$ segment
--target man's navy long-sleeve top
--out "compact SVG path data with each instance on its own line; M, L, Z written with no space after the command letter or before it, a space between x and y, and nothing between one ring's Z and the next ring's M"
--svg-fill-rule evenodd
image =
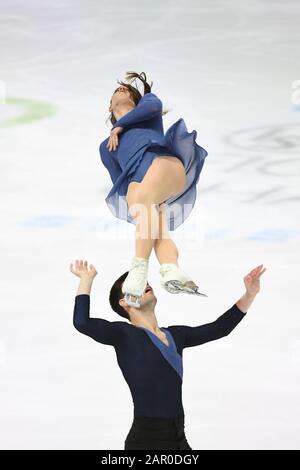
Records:
M221 338L229 334L243 318L246 314L239 309L235 304L230 308L214 322L197 326L173 325L166 328L161 327L167 336L169 347L164 343L150 330L122 321L110 321L103 319L90 317L90 294L80 294L75 297L73 324L78 331L89 336L97 342L115 347L118 363L131 392L134 406L134 416L149 417L162 417L171 418L184 416L184 411L182 403L182 379L183 375L182 358L182 350L186 348L200 345L207 342Z

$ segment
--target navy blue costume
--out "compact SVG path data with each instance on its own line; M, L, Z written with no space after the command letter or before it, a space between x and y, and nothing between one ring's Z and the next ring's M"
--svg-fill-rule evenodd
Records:
M182 384L183 374L182 353L183 349L200 345L223 337L229 334L246 315L235 304L230 308L214 322L197 326L175 325L160 328L166 333L169 345L165 344L150 330L122 321L110 321L103 319L90 317L90 297L87 293L75 296L73 323L78 331L89 336L97 342L115 347L118 363L131 392L134 406L134 417L171 418L179 419L184 417L184 411L182 403Z
M154 93L150 92L144 95L133 109L116 121L112 128L123 127L123 131L118 136L118 144L115 150L110 151L107 147L109 136L100 144L99 149L101 160L108 171L113 185L104 201L114 216L134 224L137 222L129 213L126 197L129 183L133 181L141 182L154 158L160 155L169 155L179 158L185 167L186 175L186 186L182 192L164 201L166 212L166 218L169 230L174 230L181 225L191 212L196 200L197 192L197 185L207 153L196 141L197 133L194 129L190 134L182 117L178 120L164 133L162 115L162 102Z

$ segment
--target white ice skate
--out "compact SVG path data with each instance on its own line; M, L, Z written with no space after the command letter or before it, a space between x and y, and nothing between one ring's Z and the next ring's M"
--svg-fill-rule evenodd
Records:
M135 256L132 261L131 267L128 274L123 283L122 287L122 291L125 295L124 299L127 304L128 305L133 307L140 308L139 298L143 295L147 284L148 270L148 266L149 260L145 258L137 257Z
M162 263L160 267L159 271L161 275L161 284L168 292L173 293L180 293L184 292L190 294L198 295L207 297L207 295L198 291L198 286L193 282L191 278L184 273L176 264L170 263Z

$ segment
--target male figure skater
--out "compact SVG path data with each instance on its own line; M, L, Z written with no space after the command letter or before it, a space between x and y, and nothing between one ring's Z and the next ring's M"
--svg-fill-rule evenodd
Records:
M239 300L214 322L197 326L175 325L159 328L155 312L157 299L151 286L147 283L139 308L128 306L124 299L122 285L128 273L128 271L117 279L111 289L109 298L112 309L121 316L129 321L110 321L103 319L90 317L90 293L94 277L98 274L95 267L86 261L76 260L70 267L71 272L81 278L75 299L73 318L73 324L78 331L103 344L113 346L116 351L118 363L131 392L134 405L134 420L125 441L125 450L141 449L148 450L191 449L186 439L184 427L184 411L182 403L182 383L183 373L182 352L184 348L196 346L228 335L245 316L260 288L260 277L266 269L259 265L248 273L244 278L246 291Z

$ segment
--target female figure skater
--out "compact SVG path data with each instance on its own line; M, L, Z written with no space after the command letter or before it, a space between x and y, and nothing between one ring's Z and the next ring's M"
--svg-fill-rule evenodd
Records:
M127 72L126 79L131 81L135 78L140 79L144 86L144 97L137 88L127 83L117 81L121 85L114 92L111 98L109 109L111 113L110 120L113 125L110 136L101 143L99 149L102 162L109 172L113 185L105 200L113 215L136 225L135 252L128 275L123 284L122 291L125 295L125 301L129 306L140 308L140 299L147 285L148 263L153 247L160 265L161 284L168 292L175 293L183 292L191 294L206 296L198 291L198 286L178 267L178 250L169 233L183 223L193 208L196 198L196 187L207 152L196 143L196 130L189 134L182 118L173 124L164 135L162 116L162 101L151 91L151 87L147 82L145 73Z

